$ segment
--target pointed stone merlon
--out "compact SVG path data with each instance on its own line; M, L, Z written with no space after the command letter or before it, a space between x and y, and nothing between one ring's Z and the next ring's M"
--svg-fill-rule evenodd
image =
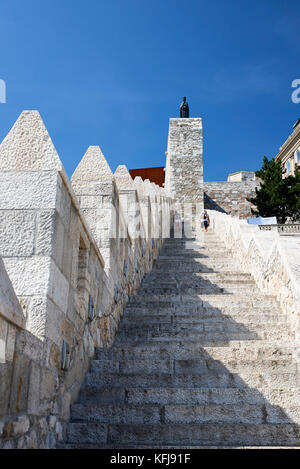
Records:
M204 206L203 179L203 145L202 122L202 118L171 118L169 124L169 129L167 155L165 177L165 190L170 193L171 197L182 205L182 215L184 212L185 228L190 224L186 222L191 218L190 212L192 215L192 231L196 230L199 216Z
M120 199L120 203L128 223L128 229L133 242L132 245L132 263L135 270L136 260L138 260L140 266L139 270L144 273L149 270L148 259L149 259L148 250L148 242L146 238L146 231L137 188L126 166L124 165L119 165L114 175ZM135 274L134 283L134 290L139 286L140 280L140 276Z
M79 200L81 210L93 234L105 262L106 285L108 301L104 307L105 313L113 307L116 321L116 323L121 312L122 299L120 301L121 295L126 296L126 288L124 288L125 277L123 273L125 257L130 257L132 246L132 240L129 232L126 216L123 212L120 202L120 197L115 176L114 176L104 155L99 146L90 146L77 167L71 179L72 186ZM124 180L124 170L120 175ZM127 258L126 264L130 263ZM116 298L117 306L114 302Z
M124 165L119 165L115 172L114 177L118 191L121 206L124 214L127 220L129 233L132 239L135 239L140 236L140 231L139 222L140 212L138 200L137 190L135 185L126 166Z
M68 402L75 397L78 382L86 371L88 357L93 355L94 347L111 341L113 327L108 327L109 333L103 334L103 328L99 327L100 321L92 326L88 316L91 303L96 316L101 310L103 291L104 263L96 243L79 208L79 204L66 175L62 164L38 111L24 111L0 146L0 252L7 274L3 270L0 262L0 291L0 297L0 316L8 322L9 352L11 358L13 343L17 343L12 379L6 376L6 383L9 387L9 400L0 411L1 415L9 416L6 412L40 415L58 404L56 400L63 390L66 403L59 418L68 419ZM64 342L70 346L73 371L65 382L61 368L62 350ZM10 325L16 325L13 337ZM23 308L21 312L14 294ZM59 381L64 389L56 388ZM26 330L20 331L23 326Z
M134 180L134 183L137 190L140 205L141 213L145 230L145 236L147 240L151 239L151 234L150 203L149 197L145 189L144 182L140 176L136 176Z
M74 191L79 201L81 210L84 215L96 241L105 262L105 268L107 272L110 270L112 261L111 256L111 247L112 239L116 238L116 202L114 179L113 174L99 146L90 146L87 150L79 164L75 170L71 178L71 183Z

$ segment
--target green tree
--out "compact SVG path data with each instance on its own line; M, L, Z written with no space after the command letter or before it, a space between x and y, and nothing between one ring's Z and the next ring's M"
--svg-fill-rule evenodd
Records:
M300 172L298 166L296 170L295 176L282 177L285 171L282 167L281 162L274 159L269 160L264 156L262 168L254 174L262 180L260 188L256 190L256 197L247 199L256 206L256 209L251 209L252 213L258 216L267 217L276 216L278 223L285 223L289 217L294 221L300 220Z

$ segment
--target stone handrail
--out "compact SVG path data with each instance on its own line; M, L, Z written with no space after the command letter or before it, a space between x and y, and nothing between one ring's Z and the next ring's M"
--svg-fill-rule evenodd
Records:
M300 238L296 236L294 237L287 237L281 236L277 230L268 231L260 230L259 226L252 225L248 225L246 220L242 220L214 211L209 211L211 222L211 226L217 235L225 244L227 248L231 250L234 257L238 258L242 268L251 273L257 285L264 293L275 297L278 301L284 314L286 314L296 335L297 340L300 339Z
M295 223L293 224L289 223L287 224L280 224L262 225L258 225L260 230L265 231L272 231L272 230L276 231L276 230L280 233L300 233L300 223Z

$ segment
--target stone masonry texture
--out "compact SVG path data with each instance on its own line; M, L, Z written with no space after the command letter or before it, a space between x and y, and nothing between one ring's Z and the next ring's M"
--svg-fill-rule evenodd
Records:
M133 181L125 165L120 165L114 175L99 146L89 146L70 181L41 117L37 111L23 111L0 147L0 449L50 448L215 447L300 446L299 352L300 324L300 238L296 235L282 236L276 231L261 231L244 220L252 214L246 198L254 194L258 181L203 183L202 119L170 119L165 185L164 189L137 176ZM196 210L203 210L203 197L212 221L207 233L202 233ZM184 218L184 238L182 234L182 214ZM191 212L182 211L185 204Z
M204 182L203 186L204 192L204 207L207 209L215 210L235 216L238 216L242 219L253 217L251 210L256 207L247 200L249 198L255 197L256 193L254 189L259 188L260 184L258 181L246 181L244 182Z
M98 350L77 401L72 407L66 441L59 447L68 448L166 448L270 446L298 446L300 434L300 400L296 353L297 343L291 326L275 298L260 292L253 278L218 238L217 234L210 231L198 241L171 238L166 240L153 270L145 278L138 293L127 305L113 345L109 350Z

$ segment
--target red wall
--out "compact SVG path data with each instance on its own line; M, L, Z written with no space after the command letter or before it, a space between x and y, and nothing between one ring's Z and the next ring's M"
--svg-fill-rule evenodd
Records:
M165 176L164 167L156 167L152 168L148 168L132 169L128 171L133 179L137 176L140 176L143 180L148 179L152 182L153 182L162 187L165 180Z

